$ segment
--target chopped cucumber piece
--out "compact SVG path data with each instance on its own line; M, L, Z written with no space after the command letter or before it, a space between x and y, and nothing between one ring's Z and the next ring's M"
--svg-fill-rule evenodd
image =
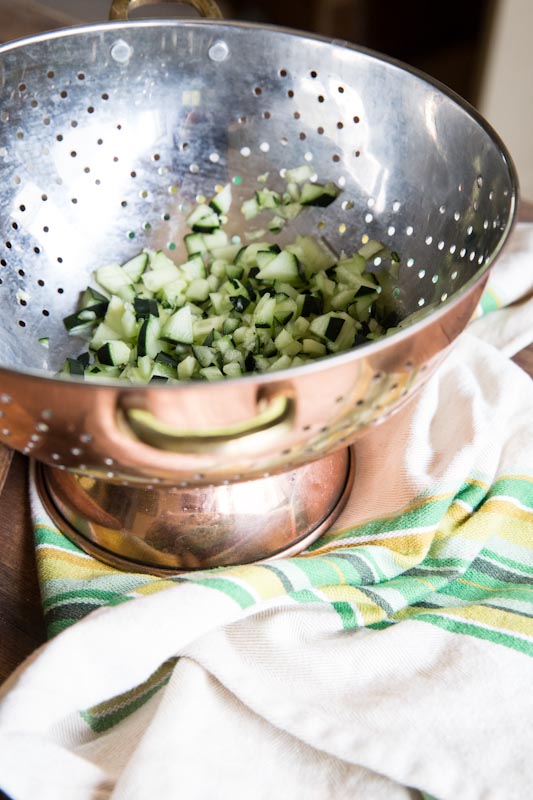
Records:
M218 213L209 206L205 204L199 204L191 213L186 220L187 225L192 228L193 231L203 233L209 233L221 226Z
M276 192L267 188L256 191L255 196L259 210L267 209L275 209L281 204L281 196Z
M288 184L294 183L298 184L307 181L311 178L313 174L313 170L310 166L306 164L295 168L286 170L284 176L285 179Z
M242 202L241 211L246 221L252 219L259 214L260 210L261 210L258 202L255 197Z
M316 183L305 183L301 189L299 201L301 205L326 207L334 201L338 195L338 190L334 183L328 183L324 185Z
M156 300L136 297L133 304L137 319L142 319L151 315L155 317L159 316L158 304Z
M222 372L219 368L214 366L210 366L199 370L199 374L207 380L210 381L218 380L224 378L224 376Z
M300 279L299 261L295 255L287 250L284 250L264 267L260 271L256 276L258 280L265 281L285 281L290 284L297 283Z
M227 215L231 207L232 197L232 189L231 184L228 183L212 198L209 204L212 209L220 215Z
M280 216L274 216L270 222L268 226L269 230L274 233L279 233L283 228L286 222L284 218Z
M96 270L95 277L100 286L106 290L111 294L126 299L132 299L134 295L132 285L132 281L128 273L124 271L120 265L116 264L110 264Z
M181 277L180 271L176 265L171 262L169 263L152 269L146 272L142 276L142 280L145 287L150 291L155 293L162 289L167 285L177 280Z
M84 376L85 372L85 365L78 359L68 357L63 365L62 372L64 374L78 376Z
M178 379L183 380L187 380L193 377L193 375L198 365L198 364L194 356L190 355L184 358L177 366L177 373Z
M359 249L358 253L366 260L368 260L374 257L384 249L384 245L376 240L369 240Z
M161 332L161 338L174 343L192 344L194 340L193 335L193 320L191 310L189 306L183 306L167 320Z
M185 246L188 254L192 255L205 252L207 251L207 247L204 241L204 237L200 234L196 233L192 233L185 236L184 239Z
M149 258L148 253L143 252L122 265L122 270L126 273L133 284L138 283L142 275L147 267Z
M160 350L159 338L161 331L160 321L158 317L149 315L143 322L139 331L137 343L137 353L139 358L146 356L154 359Z
M119 340L115 341L110 341L101 346L96 353L97 357L101 364L112 366L121 366L127 364L130 358L131 350L127 344Z
M310 236L302 236L298 235L293 245L289 245L287 249L291 252L295 254L303 266L307 275L317 272L325 271L336 264L336 258L326 247Z

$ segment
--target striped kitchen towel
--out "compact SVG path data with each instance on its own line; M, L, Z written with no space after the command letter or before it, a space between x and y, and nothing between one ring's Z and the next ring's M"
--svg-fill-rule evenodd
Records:
M388 799L418 797L467 800L524 798L533 794L533 691L533 383L508 357L515 346L533 340L533 324L523 316L533 284L533 245L531 227L519 227L493 274L489 291L511 307L490 309L486 294L481 305L486 316L476 319L414 402L357 444L356 480L349 502L334 527L304 553L289 559L163 578L117 572L80 552L53 527L32 490L38 565L50 642L33 655L2 687L0 706L0 787L16 800L40 798L191 798ZM513 296L506 289L506 276L514 275Z

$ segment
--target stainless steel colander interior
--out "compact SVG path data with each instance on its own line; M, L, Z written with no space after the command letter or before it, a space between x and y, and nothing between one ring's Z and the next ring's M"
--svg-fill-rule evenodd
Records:
M337 252L357 250L364 235L382 240L401 255L402 265L397 297L400 313L407 314L429 305L444 303L485 267L494 254L509 223L515 193L508 165L490 133L447 95L418 76L363 51L279 30L235 24L167 21L108 25L37 38L25 46L3 47L0 58L1 93L0 106L0 300L2 309L1 364L19 370L57 371L66 355L79 351L79 343L65 337L61 319L75 308L79 293L90 280L92 270L104 263L123 260L145 247L163 247L178 260L184 258L181 242L186 212L199 198L211 196L218 185L232 180L236 201L228 230L243 237L245 226L238 212L240 200L253 194L259 175L269 172L269 186L281 186L280 170L309 162L320 180L334 180L342 189L342 196L329 209L308 209L283 232L285 242L301 231L323 237ZM50 336L50 350L43 349L38 338Z
M119 479L151 474L200 482L280 469L325 454L380 418L416 384L419 368L463 328L472 308L460 300L488 269L509 234L516 203L516 178L505 148L484 121L450 93L409 69L356 47L278 28L232 23L168 20L105 24L66 30L0 48L0 300L1 440L48 463ZM180 464L144 446L142 470L114 435L94 416L92 397L72 381L35 380L35 376L53 376L67 356L80 352L80 342L66 336L62 319L73 310L94 269L108 262L122 262L145 247L162 248L178 261L185 257L181 244L187 210L231 180L235 199L227 230L244 241L247 227L256 229L261 221L244 224L239 208L266 172L272 189L283 185L282 170L309 163L320 181L335 181L343 193L328 209L309 208L275 237L283 244L302 232L322 237L336 253L356 251L365 237L380 239L402 258L396 297L400 316L430 307L440 333L429 347L424 325L416 327L417 345L408 334L326 360L331 376L320 382L321 363L298 368L297 375L238 379L239 392L224 401L225 388L205 388L176 390L171 399L163 386L136 398L165 398L160 409L171 420L172 402L189 428L195 412L207 419L219 415L230 423L254 415L259 390L278 380L287 397L296 395L294 424L289 440L279 439L261 458L253 448L233 461L224 453L198 455ZM117 394L102 394L103 412L116 406ZM49 350L38 342L48 336Z

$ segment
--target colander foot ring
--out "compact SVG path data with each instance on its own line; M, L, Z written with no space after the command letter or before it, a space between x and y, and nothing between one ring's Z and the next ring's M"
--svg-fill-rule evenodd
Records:
M85 552L100 561L121 570L164 576L181 572L262 561L293 556L310 545L331 526L343 509L351 492L355 471L355 460L352 448L346 448L285 473L228 485L190 487L186 489L160 486L150 487L126 486L69 472L38 463L35 471L37 490L47 512L60 531Z

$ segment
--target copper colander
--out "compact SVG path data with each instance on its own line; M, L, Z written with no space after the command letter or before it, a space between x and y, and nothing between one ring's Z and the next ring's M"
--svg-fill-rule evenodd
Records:
M294 525L284 542L254 547L254 533L241 535L230 556L189 555L211 524L205 498L230 497L232 512L220 529L234 530L241 486L293 486L282 502L294 518L294 485L305 494L296 476L336 465L334 497L324 501L328 509L346 494L347 446L399 408L426 379L470 320L493 262L509 235L516 209L517 181L509 155L493 130L471 107L444 87L408 67L347 43L273 27L205 19L201 20L118 21L55 32L0 47L0 298L2 313L0 345L0 440L45 465L43 482L60 517L98 520L85 526L76 539L83 545L102 527L113 535L94 545L106 560L133 560L167 569L262 558L303 544L330 519L322 506ZM179 262L186 212L200 195L211 196L218 185L233 181L234 202L228 230L243 238L247 227L238 212L242 200L253 194L258 176L268 171L270 187L282 185L280 170L309 162L319 179L335 181L343 193L328 209L310 209L290 223L276 239L282 244L305 232L324 238L336 252L357 250L364 236L379 239L401 255L401 265L395 299L400 316L427 309L426 317L389 338L294 369L213 383L185 382L180 386L103 384L55 376L65 357L80 352L80 342L66 336L61 319L73 310L95 267L114 261L122 262L145 247L163 248ZM174 497L180 507L158 532L131 511L134 496L153 509L153 521ZM191 534L177 556L175 530L191 522ZM140 524L143 547L132 555L123 535L137 536ZM124 17L132 3L114 3L113 17ZM75 515L65 508L77 494L83 495ZM186 515L191 496L202 517ZM258 516L273 514L258 504ZM49 336L49 350L38 342Z

